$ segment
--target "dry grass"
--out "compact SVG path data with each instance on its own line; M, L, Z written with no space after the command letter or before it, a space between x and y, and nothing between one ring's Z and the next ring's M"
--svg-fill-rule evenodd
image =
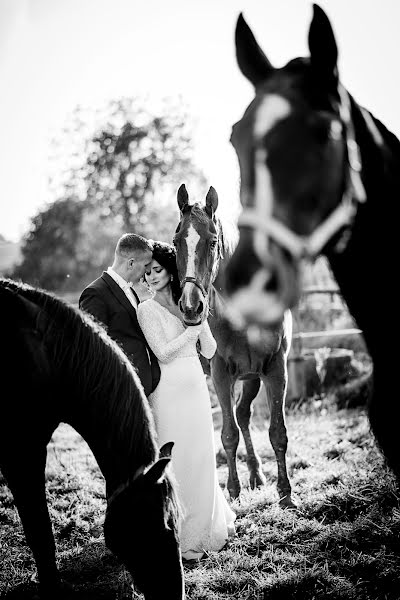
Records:
M232 503L237 515L237 535L220 553L211 553L197 565L185 569L187 600L258 599L400 600L400 517L399 494L371 437L364 409L336 411L327 400L320 400L318 406L306 405L288 415L287 422L290 443L288 461L297 511L284 511L279 507L275 488L276 466L264 424L259 421L254 428L255 443L262 458L267 487L259 492L247 489L248 478L243 445L239 449L239 471L244 488L239 500ZM47 492L58 550L58 561L64 577L76 586L79 598L132 599L129 576L104 546L102 528L105 505L103 480L88 447L73 430L64 424L56 432L50 445L47 470ZM2 567L0 578L0 594L7 598L32 598L35 570L30 552L26 545L12 497L5 484L0 482L0 563ZM219 437L216 431L218 470L221 486L225 487L227 468ZM156 572L158 556L155 551L154 566ZM133 597L137 599L141 596L133 592Z

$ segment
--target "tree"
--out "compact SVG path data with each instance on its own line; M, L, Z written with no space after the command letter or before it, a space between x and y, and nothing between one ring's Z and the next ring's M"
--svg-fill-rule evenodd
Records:
M67 280L76 269L76 245L79 237L82 214L86 204L73 198L64 198L56 201L40 211L32 220L31 228L24 238L21 250L22 256L22 262L13 270L12 277L23 280L28 283L49 289L63 290L68 284Z
M123 98L109 102L101 112L77 107L63 131L63 136L53 143L53 175L50 180L50 191L55 200L33 218L31 230L24 239L22 264L12 275L43 287L59 291L79 289L90 281L111 262L116 241L121 234L128 231L139 233L150 238L170 241L178 220L178 211L176 203L176 190L182 182L189 183L192 192L204 192L206 185L204 174L195 166L192 136L193 123L181 101L164 100L153 112L144 99Z
M175 202L176 190L182 182L190 182L194 192L206 186L205 177L195 165L192 136L193 124L182 102L165 98L153 113L147 106L146 99L123 98L111 101L103 111L90 114L83 107L77 107L66 130L67 136L64 141L74 148L69 161L69 168L64 172L61 184L64 190L83 199L87 199L91 207L99 212L102 217L112 217L120 223L122 230L136 232L153 237L159 236L159 230L166 236L166 222L176 221L178 213ZM81 132L87 127L90 120L92 132L90 136L82 136ZM173 233L168 226L168 234Z

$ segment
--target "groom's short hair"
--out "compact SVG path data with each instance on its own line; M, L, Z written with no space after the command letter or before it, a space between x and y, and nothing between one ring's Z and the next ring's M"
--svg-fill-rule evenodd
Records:
M153 248L151 242L142 236L138 234L130 233L126 233L120 237L117 243L115 251L115 256L123 258L130 258L133 253L138 252L153 251Z

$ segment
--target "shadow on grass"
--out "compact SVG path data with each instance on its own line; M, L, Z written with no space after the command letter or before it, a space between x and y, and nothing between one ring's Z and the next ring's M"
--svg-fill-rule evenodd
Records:
M264 600L299 600L319 598L333 600L399 600L399 578L389 574L381 572L369 565L368 570L361 569L356 564L353 568L351 580L344 577L342 573L333 573L327 572L326 568L318 567L300 576L296 574L287 577L283 577L281 581L275 581L271 586L264 589Z
M62 597L50 600L132 600L131 578L122 566L102 542L96 541L83 546L77 555L62 560L60 566L60 573L64 581L72 587L71 591L63 592ZM39 600L39 585L31 582L26 584L20 584L11 590L0 596L1 600Z
M70 593L61 596L52 600L115 600L117 597L114 591L110 592L103 591L96 589L78 590L74 590ZM1 596L1 600L40 600L38 584L21 584L14 589ZM126 598L132 598L132 594L131 596L126 596ZM122 598L122 596L118 596L118 598Z

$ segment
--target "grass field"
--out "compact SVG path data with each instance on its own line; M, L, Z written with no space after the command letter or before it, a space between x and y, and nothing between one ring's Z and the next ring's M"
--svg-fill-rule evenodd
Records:
M333 600L400 600L400 498L391 475L386 469L370 433L365 411L361 409L337 411L327 399L314 404L291 410L287 418L289 441L288 461L297 511L282 510L277 503L275 462L264 423L258 422L254 428L255 443L262 458L268 487L259 491L247 490L247 471L243 446L239 450L239 469L244 489L239 500L232 503L237 515L237 535L222 552L210 554L195 566L185 568L187 600L254 599ZM129 576L104 546L102 528L105 506L103 479L89 450L81 438L69 426L63 425L57 429L49 446L47 469L47 494L58 550L58 562L64 578L75 585L78 598L119 600L142 597L132 589ZM2 598L31 598L36 588L34 564L23 534L11 495L4 482L0 480L0 593ZM218 472L221 486L225 487L227 468L219 437L216 430ZM154 550L154 572L162 559Z

